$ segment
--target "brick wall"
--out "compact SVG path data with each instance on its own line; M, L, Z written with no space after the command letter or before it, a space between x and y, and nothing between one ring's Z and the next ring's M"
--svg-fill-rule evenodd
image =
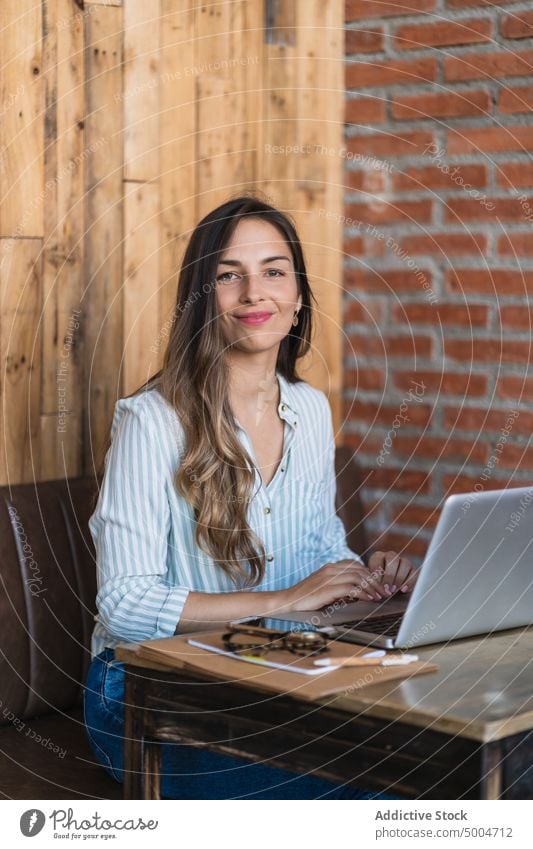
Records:
M345 260L344 441L353 447L367 477L364 495L372 547L400 549L417 561L423 556L445 494L531 483L533 476L533 371L530 367L533 278L533 13L530 2L500 2L497 7L487 0L405 0L389 3L370 0L348 0L346 7L346 79Z

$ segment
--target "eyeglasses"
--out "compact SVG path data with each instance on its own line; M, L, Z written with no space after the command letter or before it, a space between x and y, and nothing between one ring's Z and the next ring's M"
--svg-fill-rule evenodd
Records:
M221 636L225 649L236 654L246 654L261 657L270 651L281 650L286 650L294 654L303 655L328 651L327 637L323 633L303 630L287 632L271 631L240 627L233 626L233 629Z

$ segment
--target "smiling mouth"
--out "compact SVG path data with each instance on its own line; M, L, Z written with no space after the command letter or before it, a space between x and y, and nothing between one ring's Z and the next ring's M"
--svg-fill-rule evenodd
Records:
M238 320L244 323L253 325L257 324L261 324L268 320L272 315L269 313L256 313L240 316L233 316Z

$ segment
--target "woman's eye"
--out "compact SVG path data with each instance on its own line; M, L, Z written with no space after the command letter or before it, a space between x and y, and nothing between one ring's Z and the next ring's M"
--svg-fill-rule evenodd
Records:
M281 270L277 269L269 269L267 273L273 272L277 275L281 276L285 276L283 272Z
M220 281L225 282L229 281L231 275L235 275L236 276L234 272L225 272L217 277L217 281Z

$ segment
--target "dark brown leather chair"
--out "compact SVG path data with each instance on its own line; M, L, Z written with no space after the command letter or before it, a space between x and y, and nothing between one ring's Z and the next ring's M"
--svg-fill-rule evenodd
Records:
M0 623L0 795L5 799L122 798L122 787L107 775L92 754L85 734L81 696L83 683L90 659L90 639L95 611L96 579L93 544L87 524L95 487L95 480L82 478L0 488Z
M0 487L0 799L75 799L80 798L117 799L122 797L122 785L110 778L93 756L85 734L82 706L82 689L90 659L90 639L94 622L96 590L96 574L94 548L88 525L96 484L92 478L74 479ZM359 489L359 473L348 449L338 448L336 454L337 486L337 510L344 522L350 547L358 553L365 554L366 546Z

